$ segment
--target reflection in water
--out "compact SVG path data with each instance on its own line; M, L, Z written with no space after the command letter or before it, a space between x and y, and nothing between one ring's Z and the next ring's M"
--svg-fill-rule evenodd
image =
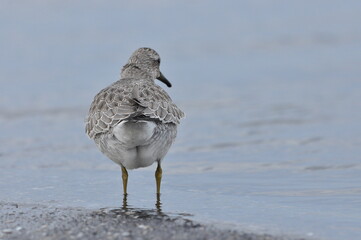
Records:
M199 223L196 223L186 217L194 216L192 214L180 213L170 213L164 214L161 208L162 204L160 200L160 194L156 194L155 209L149 209L135 208L131 207L128 203L128 194L123 195L122 207L113 209L105 208L100 209L92 212L92 216L96 217L100 217L102 222L105 222L110 219L110 220L114 219L114 221L109 221L112 223L119 224L123 223L128 220L128 222L134 223L140 228L145 229L149 229L153 228L152 223L157 225L162 222L172 222L178 225L181 225L187 228L197 228L201 226ZM148 223L145 226L144 223Z
M122 208L123 210L127 210L128 206L127 199L127 195L129 194L123 194L123 203Z
M160 194L158 192L156 195L156 200L155 205L157 213L162 214L163 214L162 211L161 207L162 205L160 198ZM129 208L128 201L128 194L124 194L123 196L123 200L122 209L126 211L130 209L135 209L133 208Z
M155 209L145 209L130 207L132 206L128 204L128 194L124 194L123 196L122 207L108 210L110 209L100 209L102 213L106 213L112 215L119 215L121 214L130 215L136 218L145 218L164 217L169 217L168 215L162 212L162 204L160 198L160 194L156 194Z
M162 211L161 207L162 205L160 199L160 193L157 193L156 196L156 201L155 206L157 210L158 214L163 214Z

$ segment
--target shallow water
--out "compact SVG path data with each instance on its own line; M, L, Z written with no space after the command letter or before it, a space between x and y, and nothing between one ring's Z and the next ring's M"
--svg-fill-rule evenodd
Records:
M89 208L117 208L123 205L120 172L118 167L102 155L85 135L83 121L92 98L100 89L117 80L120 68L132 51L140 46L153 46L162 56L162 70L174 87L167 90L178 105L186 112L187 116L180 126L177 140L163 163L164 178L162 184L161 209L166 213L187 215L188 218L219 225L263 232L283 233L329 239L361 239L361 162L361 92L361 71L359 64L361 57L360 2L351 0L341 5L334 1L316 1L312 6L299 2L288 3L259 1L228 4L212 2L196 2L191 9L175 3L160 2L140 7L135 4L115 3L105 6L93 2L85 12L82 5L50 4L39 1L31 5L3 4L0 15L2 28L1 47L4 53L0 59L0 122L2 127L0 139L0 201L52 204L56 206L81 206ZM153 167L130 172L128 205L133 208L156 209L154 171ZM132 16L138 16L135 21L126 21Z

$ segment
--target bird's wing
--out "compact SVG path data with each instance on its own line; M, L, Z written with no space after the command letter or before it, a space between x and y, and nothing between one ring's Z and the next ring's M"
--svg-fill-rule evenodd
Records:
M179 124L180 119L184 117L184 113L174 104L169 96L162 88L157 85L142 81L134 81L124 85L121 80L99 92L95 97L90 107L89 113L86 122L86 132L90 138L94 138L97 134L106 132L123 120L142 115L158 120L164 123L172 123Z
M184 117L184 113L174 104L169 96L162 88L157 85L153 84L135 84L133 91L133 96L137 101L140 106L145 107L141 114L158 120L164 123L172 123L179 124L182 117Z

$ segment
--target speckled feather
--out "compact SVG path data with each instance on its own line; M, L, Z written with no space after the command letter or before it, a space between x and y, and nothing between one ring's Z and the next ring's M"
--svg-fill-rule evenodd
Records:
M93 139L97 134L106 132L123 120L143 115L153 119L161 121L163 123L172 123L179 124L180 119L185 115L172 101L168 94L159 86L148 80L122 79L102 90L95 96L90 108L86 124L86 133Z

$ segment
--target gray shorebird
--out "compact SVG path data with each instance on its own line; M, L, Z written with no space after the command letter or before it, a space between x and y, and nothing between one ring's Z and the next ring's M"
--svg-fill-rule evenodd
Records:
M100 91L95 97L90 107L86 122L86 132L90 138L94 140L100 151L113 161L121 166L124 194L127 194L127 190L128 174L127 169L133 169L150 166L155 162L158 164L155 172L156 184L156 191L159 195L162 175L161 161L165 156L176 137L177 131L177 126L184 114L172 101L169 95L160 86L156 85L154 80L157 79L161 81L169 87L171 87L171 83L164 77L159 68L160 64L160 56L155 50L148 48L138 48L131 56L128 61L123 67L121 73L121 79Z

